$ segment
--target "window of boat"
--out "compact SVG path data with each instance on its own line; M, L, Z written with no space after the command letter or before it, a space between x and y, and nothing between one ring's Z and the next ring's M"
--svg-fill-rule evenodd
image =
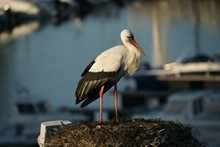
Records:
M44 102L39 102L38 104L37 102L37 107L39 111L39 113L43 114L47 113L47 110Z
M186 108L187 102L183 101L175 101L171 103L169 103L165 106L164 113L167 114L179 114L180 113Z
M33 104L23 104L19 103L21 104L17 104L18 112L21 114L34 114L37 112L35 112Z

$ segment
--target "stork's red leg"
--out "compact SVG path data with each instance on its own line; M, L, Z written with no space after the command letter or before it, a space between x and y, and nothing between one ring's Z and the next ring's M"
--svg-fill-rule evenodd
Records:
M102 105L103 101L101 100L103 100L103 96L104 86L102 86L99 93L100 99L100 123L102 123Z
M116 120L118 123L118 99L117 88L117 84L115 84L114 89L114 98L115 108Z

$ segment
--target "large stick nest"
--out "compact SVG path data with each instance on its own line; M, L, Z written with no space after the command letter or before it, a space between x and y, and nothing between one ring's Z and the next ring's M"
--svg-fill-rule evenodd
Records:
M168 146L173 147L171 146L185 147L189 146L198 147L203 146L195 137L196 134L198 137L198 131L189 127L185 126L178 122L174 121L153 120L135 119L130 120L120 119L118 123L114 120L106 121L101 124L98 122L91 122L73 123L69 125L64 126L60 130L53 133L51 135L46 141L45 146L61 146L85 147L99 147L103 146L116 147L137 147L144 146L151 147L160 146L158 147Z

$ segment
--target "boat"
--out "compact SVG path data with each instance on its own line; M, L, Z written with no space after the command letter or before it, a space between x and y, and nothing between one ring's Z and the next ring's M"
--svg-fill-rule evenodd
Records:
M196 56L191 58L188 58L182 61L181 63L175 62L167 64L164 65L163 68L165 71L166 72L161 75L159 75L160 78L166 80L178 80L183 81L187 80L196 81L202 81L206 80L210 81L214 80L215 81L220 81L220 63L216 62L214 62L214 60L206 55L202 54L200 54Z
M131 118L135 118L156 119L161 119L178 121L186 125L190 126L194 129L198 129L201 134L197 137L208 146L219 146L220 144L219 137L220 139L220 88L213 88L215 89L203 90L198 90L179 92L174 93L168 97L167 102L164 106L159 109L155 109L152 111L143 111L132 115Z
M39 8L32 3L27 1L21 0L2 0L0 4L0 9L5 11L5 12L9 18L7 19L15 19L14 17L16 17L16 19L30 19L38 18L39 16L40 11ZM13 17L14 14L15 16Z
M37 138L39 134L39 129L41 122L47 121L58 120L68 120L72 122L86 121L90 119L89 115L84 115L79 113L71 114L67 112L61 112L53 111L53 110L47 98L31 95L30 92L26 89L22 89L18 91L17 96L13 99L11 100L11 104L8 108L10 109L9 119L7 123L5 124L3 129L0 130L0 146L36 146L37 144Z
M37 6L30 2L22 0L1 0L0 5L0 21L1 25L0 28L0 32L5 31L11 32L15 26L32 21L36 21L41 17L40 10Z
M146 67L148 68L143 68L137 72L137 73L133 78L137 85L136 90L171 90L176 91L180 90L199 89L205 89L212 88L220 86L220 63L215 61L215 60L208 56L203 54L198 54L194 56L186 59L181 62L174 62L163 65L161 68L149 68L150 66Z

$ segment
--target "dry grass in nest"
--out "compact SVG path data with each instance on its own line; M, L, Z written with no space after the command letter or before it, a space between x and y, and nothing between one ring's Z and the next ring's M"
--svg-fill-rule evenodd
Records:
M46 141L46 146L51 146L80 147L107 147L141 147L139 146L153 147L160 146L158 147L168 146L173 147L171 146L185 147L189 146L198 147L203 146L192 134L192 128L185 126L178 122L174 121L167 121L155 119L146 120L144 119L134 119L130 120L124 119L120 119L118 124L113 118L113 120L105 121L101 124L97 121L93 122L89 122L75 123L65 126L57 132L52 133L50 137Z

